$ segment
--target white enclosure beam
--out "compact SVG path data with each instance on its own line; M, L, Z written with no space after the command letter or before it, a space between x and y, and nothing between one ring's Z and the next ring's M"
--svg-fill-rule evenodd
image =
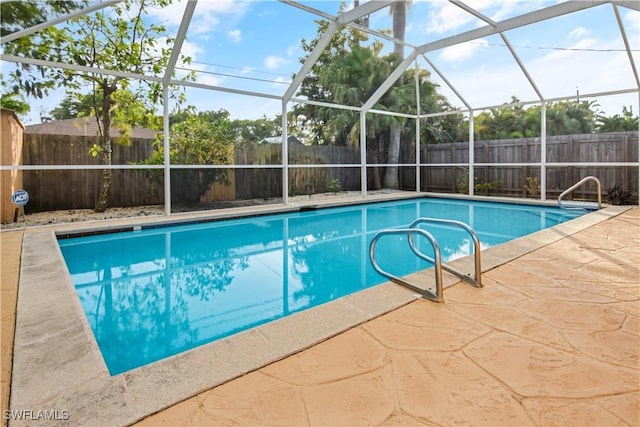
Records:
M629 8L638 11L640 11L640 2L637 0L616 0L611 2L612 4L621 6Z
M187 2L180 26L177 33L169 60L165 70L163 81L164 84L168 84L170 81L175 69L176 64L181 52L184 41L186 37L186 33L188 29L195 9L197 4L197 0L191 0Z
M348 11L339 16L337 20L339 24L347 24L360 18L366 15L368 15L393 4L397 0L377 0L375 1L370 1L354 9Z
M367 194L367 160L366 155L367 151L366 146L366 112L360 112L360 156L361 184L361 194L364 198Z
M237 94L271 99L276 100L280 100L282 99L279 95L268 94L250 91L228 88L200 83L181 80L171 80L170 84L172 85L185 86L216 91Z
M552 6L502 21L493 26L489 25L452 36L419 46L417 49L419 53L424 53L449 47L480 38L550 19L607 3L607 1L599 0L570 1Z
M546 122L547 116L547 103L543 102L541 106L541 133L540 164L540 192L542 201L546 200L547 184L546 170L547 160L546 152L547 130Z
M457 89L435 65L424 53L422 56L432 68L454 93L467 108L467 109L471 110L472 108L470 104L467 101Z
M420 192L421 188L420 175L420 148L421 142L420 133L421 125L420 127L421 102L420 104L421 94L419 80L420 68L416 57L415 68L416 72L414 74L415 85L416 99L417 100L416 107L416 112L417 116L415 122L415 130L416 134L415 145L415 171L416 175L415 179L416 185L416 192Z
M473 196L475 188L475 171L474 167L475 163L475 145L474 114L473 110L469 110L469 133L468 137L469 141L468 144L468 195Z
M528 81L538 96L540 101L544 101L544 97L542 93L531 76L518 55L517 54L509 41L503 33L499 33L511 54L515 60Z
M164 168L164 205L165 215L170 216L171 214L171 173L170 150L169 119L169 94L168 85L163 83L163 144L164 156L163 160Z
M544 97L534 81L507 38L502 31L499 34L503 40L507 48L515 60L528 81L538 96L539 100L543 101ZM485 15L475 9L472 8L459 0L448 0L452 3L485 22L494 27L496 27L497 23Z
M0 56L0 60L19 63L41 66L45 66L64 69L81 72L101 74L130 79L143 80L147 81L162 82L162 78L155 76L149 76L133 73L110 70L100 68L84 66L73 64L69 64L51 61L42 60L30 58L26 58L12 55L2 54Z
M378 37L382 39L396 43L402 44L407 47L415 49L415 46L412 45L403 40L397 39L388 34L365 27L353 21L347 24L348 27L356 29L364 33ZM329 21L335 20L334 16L311 7L292 0L278 0L282 3L292 6L321 17Z
M300 70L296 73L294 78L290 85L283 96L283 101L288 102L293 96L297 89L318 59L332 38L338 28L338 25L336 21L331 21L327 29L314 47L312 52L309 55Z
M640 81L637 68L636 67L633 55L623 23L617 6L613 5L614 12L620 31L622 37L624 42L625 47L629 60L637 86L640 90Z
M0 44L7 43L17 39L34 33L66 21L94 12L101 9L115 5L123 1L124 0L108 0L94 5L85 9L61 16L33 26L16 32L3 37L0 41Z
M491 25L472 30L453 36L420 46L408 56L403 61L390 75L362 107L365 112L369 110L389 89L400 77L405 70L418 54L422 54L488 36L512 29L549 19L603 4L608 2L600 0L598 1L593 0L589 1L570 1L522 15Z
M327 20L331 21L335 20L335 16L321 11L310 6L291 0L277 0L282 3L305 11L316 15L321 17Z
M366 112L372 108L378 101L391 87L400 77L405 71L409 65L414 61L417 56L417 51L414 51L405 58L393 71L387 79L383 82L362 107L363 112Z
M290 102L294 102L306 104L326 107L345 110L357 111L361 111L361 107L351 106L331 103L306 99L298 98L292 98Z
M288 198L289 194L288 185L288 133L287 106L287 100L282 100L281 109L281 124L283 133L282 134L281 146L282 166L282 200L283 204L288 204Z

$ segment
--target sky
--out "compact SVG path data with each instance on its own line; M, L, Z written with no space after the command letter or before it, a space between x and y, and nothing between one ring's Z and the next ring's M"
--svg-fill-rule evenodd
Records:
M317 35L316 15L274 0L199 0L181 52L192 58L191 64L182 67L197 70L197 83L280 96L285 92L292 77L301 67L300 58L305 55L300 43L302 39L310 41ZM546 99L568 96L585 99L584 94L635 88L636 84L612 6L607 4L504 33L540 92ZM507 103L515 96L522 101L538 100L536 92L507 48L502 37L494 35L444 49L427 52L426 56L445 77L440 77L425 59L420 58L419 66L430 71L434 80L452 105L465 109L465 102L475 109ZM418 46L480 27L487 24L445 0L414 0L408 13L405 39L412 45ZM225 109L236 119L272 118L281 112L281 101L264 98L191 88L187 92L188 103L202 111ZM467 4L495 22L558 3L554 1L465 0ZM640 13L620 6L619 11L635 57L636 66L640 69ZM601 97L597 100L598 108L608 115L619 114L625 105L638 114L639 95L635 94ZM166 25L170 33L176 35L186 3L182 1L153 12L151 20ZM32 111L24 124L40 123L40 113L50 111L60 102L63 94L57 93L42 101L32 102ZM387 8L370 15L370 27L379 31L390 30L392 21ZM302 4L332 15L336 15L340 3L336 1L306 1ZM372 38L384 42L386 52L392 48L392 44L382 39ZM464 100L459 99L446 81L453 85ZM352 0L346 6L352 9Z

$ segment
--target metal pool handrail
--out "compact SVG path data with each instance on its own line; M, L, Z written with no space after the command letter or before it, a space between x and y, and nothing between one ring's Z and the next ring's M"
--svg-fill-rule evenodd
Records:
M601 191L601 184L598 178L593 176L587 176L576 183L561 193L558 197L558 204L560 208L567 209L582 209L576 206L572 207L567 207L563 206L562 201L563 197L571 192L585 183L589 181L595 181L597 185L597 198L598 196L597 208L601 209L602 200Z
M443 302L442 268L440 247L432 234L424 230L416 228L410 228L406 229L389 229L379 231L373 238L370 244L369 254L372 265L377 272L391 280L420 293L426 298L438 302ZM417 256L435 264L436 289L435 294L427 290L422 289L408 281L399 277L393 275L383 270L378 264L375 258L375 247L378 241L382 236L391 235L399 235L399 234L411 236L415 234L424 236L430 241L434 249L435 261L418 251L413 250Z
M460 221L454 220L435 218L422 217L415 220L411 223L410 228L414 228L421 223L436 223L457 226L465 230L471 237L473 241L475 272L474 277L472 277L468 274L463 273L453 268L443 264L441 268L457 276L465 282L477 287L483 287L481 276L482 272L481 261L481 252L480 241L475 230L465 223ZM409 244L414 253L424 259L433 262L430 258L419 251L416 246L411 235L409 235Z

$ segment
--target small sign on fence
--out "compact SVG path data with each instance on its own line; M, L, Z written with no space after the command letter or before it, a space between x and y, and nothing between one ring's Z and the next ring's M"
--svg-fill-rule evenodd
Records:
M12 200L14 204L18 206L22 206L26 205L29 201L29 193L22 189L19 189L12 194Z
M29 196L28 192L23 189L19 189L12 194L12 202L16 207L14 213L14 222L17 222L18 216L21 210L23 218L25 217L24 211L24 207L29 201Z

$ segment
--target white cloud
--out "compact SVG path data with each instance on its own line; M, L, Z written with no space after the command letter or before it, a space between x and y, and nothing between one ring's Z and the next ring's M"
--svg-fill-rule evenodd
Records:
M264 61L264 65L270 70L274 70L285 64L290 63L290 61L284 58L271 55L267 57L266 57Z
M185 56L189 57L193 60L197 60L200 54L204 52L201 46L197 44L189 42L188 40L185 40L182 45L181 53Z
M250 4L248 1L228 0L210 0L198 2L190 24L188 33L191 35L196 34L202 35L212 31L218 27L223 20L228 21L230 17L237 18L241 17L247 10ZM167 7L151 9L150 14L167 26L175 28L179 26L183 16L185 8L187 2L183 0L173 3Z
M214 86L219 86L225 79L215 75L210 74L206 74L200 73L201 74L197 74L196 79L197 83Z
M435 1L429 1L432 11L427 26L427 34L441 34L456 30L470 23L475 23L476 26L485 26L485 22L459 7L454 4L444 0L439 0ZM476 0L465 2L472 8L483 14L493 21L499 22L509 17L519 14L538 9L548 4L550 0L535 0L519 1L513 0L509 1L501 0Z
M430 15L427 27L427 33L441 34L460 27L475 19L473 16L451 3L443 1L438 1L433 3L434 12Z
M301 48L299 44L295 44L288 47L286 51L288 56L293 56L297 55L298 52L301 52Z
M590 31L587 28L583 27L577 27L570 32L568 36L571 39L580 38L589 34Z
M459 62L469 58L475 55L479 49L485 47L489 44L486 39L478 39L473 41L459 44L443 49L439 56L440 59L446 62Z
M290 84L291 80L281 76L279 76L274 79L274 86L285 89L287 87L284 85Z
M253 68L249 67L245 67L241 70L241 74L245 75L248 74L249 74L254 71Z
M578 89L582 97L587 94L633 88L635 84L629 61L625 52L596 52L573 50L558 50L525 62L526 68L544 97L548 99L575 95ZM519 68L514 61L502 61L488 60L470 67L453 67L444 63L440 68L445 74L447 78L470 104L476 108L501 104L510 100L511 96L516 96L523 101L537 101L537 96ZM620 113L622 105L633 105L635 111L638 104L637 94L626 94L615 96L600 96L597 100L601 110L608 114ZM588 38L576 42L571 47L578 49L583 49L596 47L603 50L620 48L620 40L607 41ZM453 93L443 84L443 92L456 105L460 105Z
M183 16L186 2L179 1L171 4L165 7L159 7L150 9L150 15L154 17L158 20L165 25L169 27L175 27L179 26Z
M623 19L627 32L633 33L637 36L640 32L640 12L629 10L625 15L624 13Z
M227 37L232 40L232 41L237 43L241 41L242 37L242 33L241 30L237 29L233 29L235 30L230 31L227 33Z

